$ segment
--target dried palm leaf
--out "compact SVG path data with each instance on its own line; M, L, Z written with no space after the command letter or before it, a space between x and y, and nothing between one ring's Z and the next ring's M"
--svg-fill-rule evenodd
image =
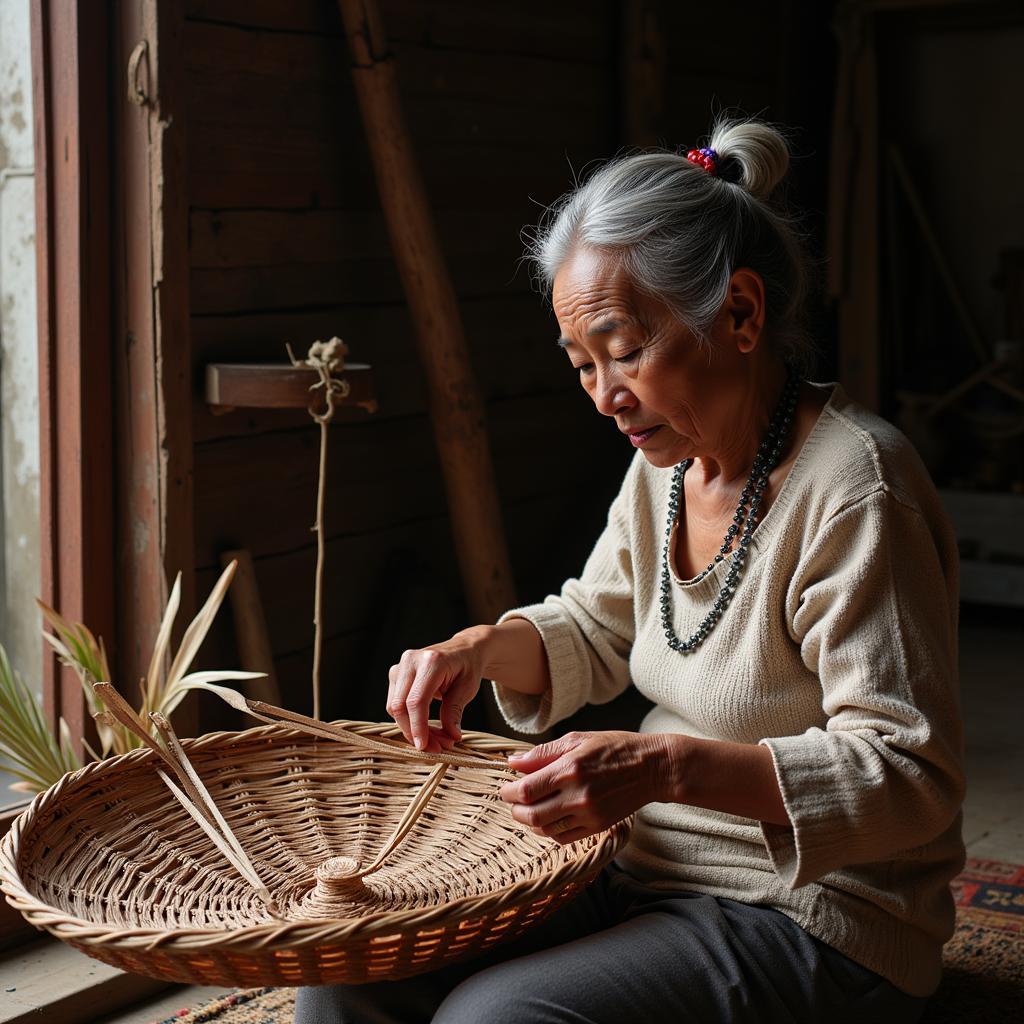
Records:
M141 697L140 720L149 724L153 713L169 717L190 691L220 680L242 680L261 677L264 673L229 670L211 670L187 673L206 637L227 592L238 564L233 560L224 570L202 608L187 628L177 651L170 659L171 637L175 619L180 606L181 574L177 573L156 638L146 677L140 681ZM37 600L46 622L55 632L43 635L57 653L61 662L75 671L82 683L100 739L102 756L124 753L142 745L138 736L108 712L97 684L112 682L103 644L82 624L69 622L53 609Z
M59 741L52 735L37 697L11 667L5 649L0 644L0 753L7 762L5 769L19 780L10 787L23 792L35 793L43 791L68 772L82 766L74 751L67 725L61 720Z
M93 689L93 683L110 680L110 672L102 639L97 639L85 625L71 622L40 600L35 599L45 621L55 633L43 633L43 637L55 651L61 663L74 671L81 683L90 713L96 723L103 758L111 752L121 753L133 747L131 734L116 722L109 724L102 717L103 708Z
M165 674L167 657L173 625L180 603L181 575L179 570L171 591L154 647L146 679L143 685L143 702L141 712L142 719L147 720L148 710L156 706L162 678Z

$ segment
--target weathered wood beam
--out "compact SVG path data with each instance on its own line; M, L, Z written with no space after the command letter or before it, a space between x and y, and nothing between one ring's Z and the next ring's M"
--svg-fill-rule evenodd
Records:
M169 580L182 571L182 610L178 621L188 622L195 608L191 413L193 389L189 334L188 201L186 191L184 76L182 45L183 16L179 5L149 0L124 0L116 5L115 25L116 209L115 286L118 299L115 338L118 492L117 518L118 590L118 637L115 672L122 685L130 685L145 672L169 589ZM175 720L184 734L191 730L181 720L186 708Z
M352 61L352 72L393 251L413 317L417 350L428 381L430 412L445 481L453 533L471 614L479 621L490 622L517 602L499 506L481 395L471 367L456 295L439 242L400 102L395 61L389 51L377 4L372 0L338 0Z
M111 423L109 174L108 55L105 18L88 3L33 0L31 7L33 105L35 126L37 274L40 400L41 599L70 620L84 622L110 644L114 638L113 476ZM81 737L90 725L80 683L72 671L59 667L51 649L44 648L43 691L50 721L65 718L81 753Z

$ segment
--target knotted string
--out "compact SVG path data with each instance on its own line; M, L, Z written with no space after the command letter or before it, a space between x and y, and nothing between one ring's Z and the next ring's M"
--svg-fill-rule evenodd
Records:
M317 534L317 556L314 601L314 647L312 675L313 718L320 719L320 671L322 655L322 598L325 551L324 525L328 435L328 426L334 416L336 400L344 400L351 390L348 381L336 376L343 372L347 346L339 337L333 337L327 342L315 341L304 360L297 359L290 345L285 343L292 366L315 369L320 379L310 387L310 392L323 389L324 405L323 411L317 411L311 403L308 413L320 425L320 447L316 512L316 522L311 529Z

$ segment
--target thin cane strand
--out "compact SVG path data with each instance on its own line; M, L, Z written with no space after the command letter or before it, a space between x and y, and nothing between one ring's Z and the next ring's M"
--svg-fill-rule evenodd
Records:
M312 675L312 692L313 718L320 720L320 679L323 635L322 614L323 577L325 560L325 538L324 534L326 477L328 442L328 429L329 419L320 419L320 449L315 530L317 541L317 556L315 574L314 605L314 645Z

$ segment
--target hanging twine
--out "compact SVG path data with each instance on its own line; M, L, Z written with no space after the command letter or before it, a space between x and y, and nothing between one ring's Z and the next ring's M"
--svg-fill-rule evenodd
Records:
M315 369L320 379L309 388L311 392L323 391L323 406L320 411L312 403L307 411L320 427L320 450L315 524L310 528L317 534L317 556L314 599L314 649L312 673L313 718L320 719L320 670L322 654L322 597L325 550L324 524L328 434L328 426L335 413L335 403L348 397L350 384L336 375L343 372L347 346L339 337L333 337L327 342L317 341L311 346L305 359L296 359L290 344L285 344L292 366Z

